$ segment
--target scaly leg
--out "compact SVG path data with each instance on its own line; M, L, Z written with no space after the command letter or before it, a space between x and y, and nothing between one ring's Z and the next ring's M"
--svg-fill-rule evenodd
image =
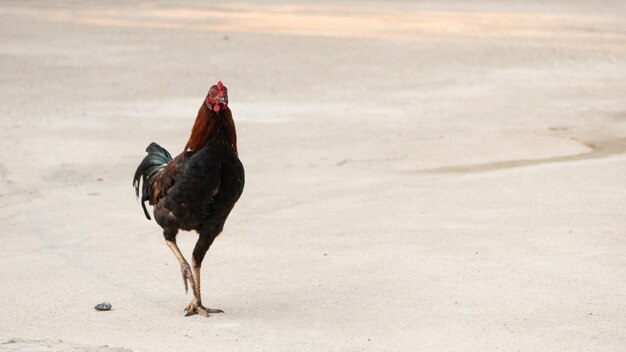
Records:
M178 222L176 218L170 210L158 204L154 209L154 214L156 222L163 228L163 234L167 245L175 256L181 267L181 271L186 293L188 292L188 282L192 285L192 289L195 290L192 272L190 267L177 245L176 240L176 236L178 232Z
M196 314L203 315L207 317L211 314L218 313L224 313L223 310L210 308L205 307L202 305L200 284L201 278L201 268L196 262L195 258L192 258L192 266L194 275L193 275L195 287L194 292L194 298L190 303L185 309L186 313L186 316L188 316Z
M191 286L195 294L196 289L194 280L191 269L188 263L180 251L177 245L175 240L167 240L166 238L166 243L175 256L179 263L181 267L181 271L186 293L188 292L188 281Z
M201 264L204 257L213 240L208 241L201 236L195 246L192 258L192 262L194 285L193 284L194 298L189 305L185 308L186 316L197 314L203 315L208 317L209 314L218 313L223 313L223 311L219 309L207 308L202 305L201 294Z

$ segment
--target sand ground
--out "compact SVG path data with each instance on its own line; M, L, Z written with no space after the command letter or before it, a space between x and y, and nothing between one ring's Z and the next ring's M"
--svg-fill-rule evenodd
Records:
M624 351L626 347L626 5L623 1L505 1L345 2L339 5L329 1L193 3L158 2L0 1L0 351ZM227 85L239 135L239 151L247 172L246 190L204 263L204 300L227 313L208 317L183 317L183 309L192 297L184 294L178 266L155 223L146 221L132 191L131 178L148 142L157 141L174 153L181 151L206 90L220 78ZM184 253L190 255L196 235L182 232L178 238ZM96 312L92 307L105 300L114 304L111 312Z

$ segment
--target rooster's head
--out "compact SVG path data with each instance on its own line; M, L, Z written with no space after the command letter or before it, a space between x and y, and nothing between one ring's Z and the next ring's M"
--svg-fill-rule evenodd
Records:
M218 112L222 109L227 108L228 103L227 87L223 85L221 81L218 81L218 83L212 86L209 91L205 100L205 103L209 109Z

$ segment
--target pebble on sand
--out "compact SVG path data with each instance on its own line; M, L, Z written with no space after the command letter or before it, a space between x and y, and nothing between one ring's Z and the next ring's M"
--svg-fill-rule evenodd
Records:
M112 307L112 305L108 302L105 302L98 304L95 306L93 307L98 311L107 311L111 309Z

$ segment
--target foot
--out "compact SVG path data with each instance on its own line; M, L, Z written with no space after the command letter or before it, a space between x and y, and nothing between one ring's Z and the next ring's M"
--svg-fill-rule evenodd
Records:
M184 284L185 288L185 293L189 292L188 291L188 281L191 286L192 284L192 290L194 286L194 284L193 277L191 269L189 265L189 264L184 263L186 264L181 264L181 271Z
M197 303L194 299L185 309L184 311L186 312L185 316L189 316L197 314L209 317L210 314L220 313L224 313L225 312L219 309L207 308Z

